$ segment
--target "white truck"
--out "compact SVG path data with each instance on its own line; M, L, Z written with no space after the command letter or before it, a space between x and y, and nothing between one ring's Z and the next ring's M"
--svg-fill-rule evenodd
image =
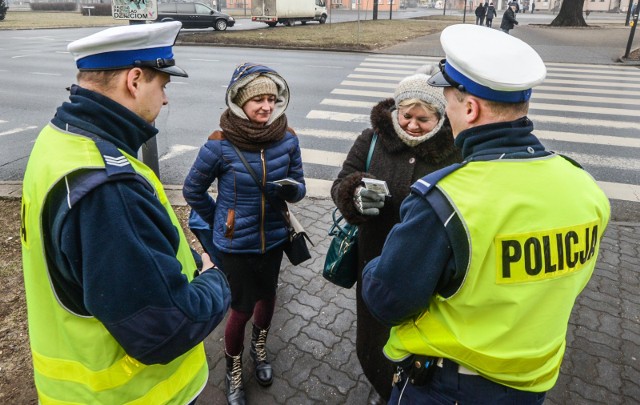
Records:
M279 23L289 26L293 25L297 20L304 24L308 21L317 21L321 24L325 24L327 17L327 10L325 0L253 0L251 9L252 21L263 22L272 27Z

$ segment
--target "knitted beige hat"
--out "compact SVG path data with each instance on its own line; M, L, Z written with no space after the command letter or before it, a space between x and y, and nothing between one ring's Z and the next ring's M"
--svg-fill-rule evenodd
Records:
M411 76L407 77L400 82L394 93L394 97L396 106L397 108L401 101L411 99L419 99L431 105L439 112L441 117L443 117L445 113L445 100L442 89L430 86L428 82L429 76L423 73L419 73Z
M268 77L263 75L259 75L254 79L238 90L235 99L233 100L236 105L243 107L245 103L254 97L267 94L276 96L278 95L278 91L276 83Z

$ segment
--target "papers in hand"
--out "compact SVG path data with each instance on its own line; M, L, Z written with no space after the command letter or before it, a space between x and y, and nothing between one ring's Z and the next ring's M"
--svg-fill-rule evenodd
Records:
M286 178L284 179L273 181L273 183L281 185L296 185L300 184L300 183L290 178Z
M382 180L373 179L367 178L363 178L362 180L365 186L365 188L378 194L382 196L390 196L390 194L386 181Z

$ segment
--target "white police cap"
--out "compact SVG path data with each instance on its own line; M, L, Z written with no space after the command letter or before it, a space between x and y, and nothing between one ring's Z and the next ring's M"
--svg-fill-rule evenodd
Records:
M436 87L447 87L452 86L478 97L492 101L512 103L527 101L531 95L532 87L542 83L546 75L546 67L537 52L523 41L501 31L477 25L458 24L447 27L442 31L440 39L446 58L441 64L440 71L429 79L429 84Z
M175 65L172 49L182 24L176 21L150 24L137 24L110 28L72 42L66 48L74 56L78 70L111 70L132 67L149 67L166 73L170 75L188 77L187 73Z

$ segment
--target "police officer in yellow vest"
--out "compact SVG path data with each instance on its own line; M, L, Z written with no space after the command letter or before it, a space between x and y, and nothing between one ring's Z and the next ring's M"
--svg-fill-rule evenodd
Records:
M456 144L461 148L464 161L427 176L415 183L401 208L401 221L390 233L380 256L366 265L363 278L363 298L374 316L393 327L383 353L399 367L390 404L467 404L540 404L557 380L565 346L567 324L575 300L594 271L600 241L610 217L609 201L591 176L574 162L546 150L536 137L532 123L527 117L531 88L543 82L547 71L539 55L526 43L493 29L472 25L453 25L442 31L441 42L446 55L437 74L430 79L431 85L443 87ZM477 48L476 43L491 43L491 47Z
M165 90L171 76L187 77L185 71L175 65L172 48L181 26L179 22L123 26L108 29L68 44L79 71L76 85L71 86L69 100L60 106L51 122L43 128L34 145L24 177L22 207L22 245L30 340L33 358L35 383L41 404L186 404L193 403L207 382L208 368L202 342L224 317L230 302L230 291L225 277L204 254L198 277L196 260L160 182L152 170L136 158L139 147L159 131L152 125L162 106L168 103Z

